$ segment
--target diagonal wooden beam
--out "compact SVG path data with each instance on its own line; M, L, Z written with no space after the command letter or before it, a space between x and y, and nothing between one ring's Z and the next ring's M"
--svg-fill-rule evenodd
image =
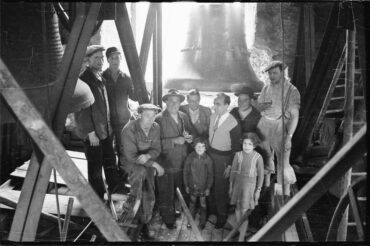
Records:
M293 197L254 235L248 241L269 241L280 235L285 231L305 212L342 176L347 172L349 168L363 158L363 155L367 152L366 143L366 136L367 128L365 124L355 135L350 142L346 143L330 161Z
M139 58L142 70L143 75L145 76L148 58L151 41L152 37L155 27L156 9L155 4L157 3L150 3L150 5L148 11L144 32L142 40L140 52L140 56Z
M41 151L45 158L59 173L66 182L68 186L74 193L86 212L92 219L101 232L108 241L129 241L128 237L120 228L109 212L104 204L88 183L80 171L68 155L60 141L54 134L45 122L40 114L35 108L13 77L1 59L0 60L0 79L1 93L5 100L9 105L17 117Z
M327 91L330 85L330 78L332 78L336 66L335 62L339 60L340 52L336 52L338 48L343 47L345 42L342 28L337 26L338 19L340 20L345 17L342 15L338 16L339 7L339 3L334 3L331 12L317 58L313 68L311 77L303 95L301 100L302 106L300 110L300 120L295 134L293 138L292 154L291 159L295 160L298 156L304 152L310 141L310 133L318 116Z
M127 63L133 83L138 100L140 104L149 102L149 99L145 83L144 74L143 74L133 34L126 6L124 2L120 3L116 3L116 18L115 22Z
M85 15L85 4L79 4L76 19L70 34L70 38L65 51L55 85L53 89L53 99L49 105L50 111L54 117L53 127L58 137L60 137L64 128L65 121L69 107L70 98L73 93L87 45L94 27L100 7L100 3L95 3L91 5L88 16ZM51 163L43 162L40 166L37 162L37 157L31 158L30 169L27 174L24 183L22 187L22 191L12 225L11 231L9 236L9 240L16 241L34 241L36 236L37 228L44 199L52 168Z

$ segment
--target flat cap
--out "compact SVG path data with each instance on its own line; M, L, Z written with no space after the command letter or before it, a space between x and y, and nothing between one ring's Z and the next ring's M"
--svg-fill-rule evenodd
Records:
M285 68L285 66L284 66L282 61L274 60L276 61L272 61L265 69L264 72L267 72L272 69L277 67L281 67L283 71Z
M95 53L99 51L103 51L105 50L104 46L100 45L90 45L92 46L88 46L87 48L85 57L89 57L93 55Z
M167 99L171 96L175 96L179 97L179 98L182 103L185 99L185 96L179 93L180 92L176 89L169 89L167 93L168 94L166 94L162 97L162 101L167 101Z
M200 95L199 90L195 88L190 90L189 90L187 94L188 95Z
M108 59L111 55L116 53L121 54L121 53L118 49L117 47L111 47L107 49L106 52L106 56Z
M162 109L157 106L153 104L147 103L145 104L143 104L139 105L138 110L137 108L138 113L142 113L145 110L152 110L158 112Z

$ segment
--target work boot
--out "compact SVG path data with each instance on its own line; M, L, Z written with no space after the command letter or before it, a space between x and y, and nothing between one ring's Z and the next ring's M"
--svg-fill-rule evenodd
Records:
M143 224L141 231L141 236L144 241L154 241L155 239L154 234L153 232L149 230L149 228L148 224Z

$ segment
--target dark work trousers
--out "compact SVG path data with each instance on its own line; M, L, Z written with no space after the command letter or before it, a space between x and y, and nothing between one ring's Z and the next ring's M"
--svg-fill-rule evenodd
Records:
M115 150L118 157L118 160L117 167L119 171L121 178L123 178L124 183L128 183L127 180L128 175L126 171L123 169L119 168L121 162L120 161L121 155L125 154L123 153L121 153L121 147L120 149L121 141L121 133L124 125L120 125L122 126L115 126L114 125L113 130L115 145Z
M88 179L92 187L98 195L99 197L103 198L105 191L104 184L102 176L102 168L104 168L105 175L108 188L110 192L116 187L119 181L118 173L116 163L115 153L113 147L113 141L112 135L103 140L100 140L99 146L90 146L90 143L88 139L84 142L85 144L85 154L88 164Z
M209 155L214 162L214 182L210 193L209 200L208 208L209 214L217 214L217 223L223 224L226 223L227 215L227 206L229 202L228 189L229 191L229 179L224 177L224 172L227 166L231 163L232 159L231 155L222 155L208 151Z
M165 172L164 176L158 177L158 175L156 180L158 192L158 206L163 222L167 224L172 224L176 222L175 213L175 201L177 196L176 191L176 187L179 187L183 196L185 194L183 186L183 169L175 172L173 171L169 172Z

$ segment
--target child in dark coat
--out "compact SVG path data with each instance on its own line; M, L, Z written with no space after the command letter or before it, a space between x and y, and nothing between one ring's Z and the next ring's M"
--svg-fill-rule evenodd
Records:
M195 208L198 196L200 201L200 221L199 226L202 230L206 223L206 216L207 212L206 203L206 196L209 196L210 191L213 181L213 162L209 156L205 153L206 147L206 142L203 138L199 138L194 141L194 145L195 151L188 155L184 167L184 183L186 191L190 196L190 204L189 209L194 219L195 217Z

